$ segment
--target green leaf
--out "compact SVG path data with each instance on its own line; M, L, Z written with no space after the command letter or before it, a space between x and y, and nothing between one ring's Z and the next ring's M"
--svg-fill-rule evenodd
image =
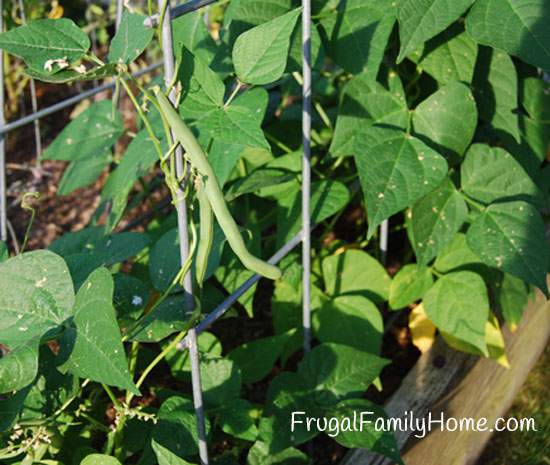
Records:
M395 3L390 0L382 0L374 2L366 2L362 0L349 0L342 2L338 2L337 8L332 9L332 14L324 15L321 20L321 26L325 29L328 40L328 52L335 62L347 71L355 74L366 71L374 82L380 66L389 37L396 19Z
M79 115L69 124L62 131L43 153L42 158L49 160L58 160L71 161L92 158L109 151L123 132L123 125L122 118L117 110L113 116L111 100L103 100L94 103L87 109Z
M66 343L69 345L70 355L63 367L81 378L89 378L95 381L129 390L135 394L140 394L129 373L123 345L112 302L114 284L111 275L107 269L100 268L93 272L79 290L76 297L74 323L76 327L67 329Z
M466 203L462 195L456 190L452 181L446 178L439 187L422 198L412 207L409 229L415 254L419 265L426 265L451 241L466 219L468 212Z
M379 354L383 332L383 322L380 312L372 302L361 295L343 295L332 299L324 304L319 310L314 313L314 326L317 337L323 343L337 343L349 346L364 351L375 354Z
M287 448L276 453L270 452L269 445L257 440L249 451L247 458L247 463L250 465L305 465L309 464L308 456L299 450L294 448Z
M488 204L497 200L510 199L520 199L528 201L536 200L541 194L537 186L514 157L502 148L492 148L487 145L479 144L474 144L469 150L461 167L461 176L462 188L467 195L478 201Z
M126 8L123 12L120 24L117 32L110 45L108 59L111 63L118 63L129 64L139 57L148 45L154 34L154 28L144 26L145 16L137 13L130 13Z
M455 81L461 81L465 83L470 83L473 77L477 53L477 45L475 41L471 39L457 23L450 27L426 43L420 50L409 57L413 61L442 85L450 84Z
M109 174L101 192L101 200L102 204L111 201L111 208L107 223L107 230L111 232L121 219L127 204L128 197L135 183L153 167L158 159L158 155L152 143L146 130L142 130L137 135L130 143L116 168Z
M327 293L331 296L337 296L347 294L360 294L377 303L385 302L388 299L391 281L391 279L382 265L375 259L363 251L350 249L341 254L329 256L323 260L322 265L323 276Z
M286 67L291 35L302 9L295 9L279 17L251 29L240 35L235 42L232 53L236 74L242 82L258 85L268 84L277 80L281 77Z
M261 88L257 88L248 91L238 97L228 106L212 112L200 122L200 128L208 132L210 136L217 141L226 144L238 144L244 146L270 150L270 146L265 137L261 128L261 124L267 107L268 99L268 95L266 90Z
M485 326L489 316L489 304L487 292L483 279L477 274L469 271L458 271L443 276L432 286L424 296L423 303L426 315L439 330L449 334L458 340L463 341L479 349L484 355L488 355L485 339Z
M166 361L170 367L173 376L177 378L181 377L182 378L191 371L191 368L188 351L170 351L166 356ZM201 357L205 356L209 358L217 358L221 357L222 351L222 346L219 340L212 333L206 332L201 332L197 339L199 352Z
M71 162L66 169L60 182L57 193L59 195L67 195L80 188L92 184L101 174L105 168L111 161L111 154L109 150L97 156Z
M247 384L259 381L267 376L271 371L280 354L291 334L287 332L279 335L258 339L243 344L227 353L227 358L231 360L240 368L242 375L242 381Z
M206 63L211 63L218 48L215 42L209 33L203 15L198 11L194 11L172 20L173 40L175 54L177 63L182 63L182 53L184 47L195 55L201 57Z
M185 298L181 293L168 297L153 310L148 313L133 326L128 331L127 336L129 340L141 342L158 342L176 332L185 329L192 315L192 311L186 310Z
M178 73L179 79L182 85L182 96L179 109L181 114L184 118L195 119L199 119L211 112L221 108L223 104L225 89L224 83L216 73L210 69L206 63L198 56L196 56L183 46L182 55L182 62Z
M181 261L179 251L179 237L177 228L172 228L161 236L161 238L152 246L149 257L149 275L154 288L160 291L165 291L171 284L179 271L181 267Z
M232 201L243 194L254 193L262 189L270 187L278 186L289 181L296 180L296 175L290 171L278 168L261 167L247 175L246 177L238 179L235 183L232 184L225 196L227 201Z
M72 310L74 303L74 290L69 271L65 262L61 257L49 251L39 250L22 254L0 263L0 310L2 314L0 321L0 340L4 344L14 347L36 337L40 337L63 324L72 314Z
M0 432L4 432L12 429L23 407L23 404L29 391L30 387L24 389L19 391L8 397L2 395L2 400L0 400Z
M197 424L195 415L192 409L192 404L186 399L179 397L173 396L164 401L158 413L158 421L153 430L151 445L158 461L159 465L188 465L188 462L182 459L182 457L188 457L197 453L199 439L197 429ZM206 420L207 432L210 426L208 420Z
M433 37L445 29L462 15L475 0L402 0L398 8L399 31L401 46L399 55L397 59L398 63L415 50L424 42Z
M249 279L254 276L254 272L247 270L233 254L231 258L224 262L215 270L214 275L216 278L229 293L233 293ZM257 284L255 284L238 298L238 302L243 305L249 317L252 318L254 313L253 302Z
M243 399L235 399L221 410L219 414L221 427L224 432L238 438L248 441L254 441L258 435L258 431L253 418L251 415L255 408L247 401Z
M550 37L547 26L550 19L550 11L545 0L478 0L472 8L466 19L466 31L479 43L503 50L522 59L523 61L546 70L550 70Z
M114 457L102 454L90 454L85 457L80 463L80 465L121 465L119 461Z
M501 282L497 285L496 300L498 305L506 323L512 331L516 330L521 320L524 309L528 301L528 287L523 281L504 272Z
M301 377L309 382L314 388L314 397L317 403L328 406L333 405L341 400L362 395L369 386L380 373L383 367L387 365L388 361L377 356L345 345L330 343L324 343L311 350L299 364L298 373Z
M490 205L476 219L467 232L467 240L469 247L473 250L483 263L506 272L538 287L548 296L546 277L550 255L550 250L545 234L545 229L543 221L537 209L530 204L522 201L515 201Z
M23 59L29 67L41 72L46 71L53 72L60 70L59 64L53 63L52 60L62 60L70 64L82 57L89 50L90 44L88 36L70 19L63 18L59 19L41 19L32 21L27 24L0 34L0 48ZM49 71L50 63L53 70Z
M329 433L329 436L333 436L334 440L345 447L353 449L358 448L363 448L377 453L389 458L394 462L403 464L393 431L379 430L374 426L380 421L387 421L388 419L384 409L368 400L364 399L351 399L340 402L327 413L327 417L333 417L338 418L341 427L337 435L335 431ZM354 419L358 416L357 420Z
M22 389L33 382L38 372L38 353L40 338L41 337L37 336L18 346L6 355L0 358L0 394Z
M494 129L506 132L513 136L516 141L520 140L519 122L517 113L518 101L518 80L516 70L512 59L504 52L480 46L479 54L474 76L473 87L480 118L491 125Z
M229 143L221 141L213 140L208 154L208 158L221 187L227 182L238 161L246 148L244 144L238 143Z
M143 312L149 301L149 294L148 285L136 277L123 273L118 273L113 276L115 286L114 290L113 303L118 315L119 320L133 320L138 318Z
M332 156L349 156L357 153L356 141L360 133L364 131L369 127L375 125L386 125L406 129L409 114L404 96L395 94L388 91L380 84L372 79L369 73L361 73L353 78L344 88L333 139L329 150Z
M457 81L442 87L419 104L414 111L413 120L415 135L444 154L462 156L472 141L477 124L477 111L473 95L467 86Z
M206 404L215 406L226 405L239 397L241 386L241 374L239 369L233 361L223 358L214 358L202 360L200 365L202 389L203 389L203 397Z
M79 68L64 69L54 74L47 74L42 71L38 71L31 68L25 69L25 73L29 76L40 81L58 84L96 80L102 79L117 75L117 70L116 65L112 63L91 68L84 71Z
M302 72L302 25L300 21L294 30L290 40L290 48L286 72ZM324 63L325 57L322 40L318 27L315 23L312 23L311 28L311 61L313 69L322 69Z
M523 83L523 98L524 96L523 105L529 115L522 118L525 132L525 136L530 146L536 154L537 161L543 162L550 152L550 110L550 85L541 79L533 78L526 78Z
M434 264L435 269L440 272L445 273L455 269L466 267L474 265L480 264L480 261L476 254L471 250L466 241L466 235L462 233L457 233L450 243L441 250L438 255Z
M318 223L324 220L343 209L349 200L349 191L345 185L337 181L332 181L325 180L312 183L311 188L310 207L312 224ZM277 213L277 243L279 247L286 242L296 234L301 229L301 192L297 190L293 190L285 196L278 199L280 208Z
M391 310L397 310L403 308L422 298L428 289L432 286L433 282L432 274L428 268L420 267L414 264L407 264L394 276L390 288L389 303Z
M371 237L379 224L385 219L409 206L439 185L447 173L447 163L443 157L420 140L405 133L396 130L379 127L373 127L358 140L359 144L355 160L366 202L369 226L367 236Z

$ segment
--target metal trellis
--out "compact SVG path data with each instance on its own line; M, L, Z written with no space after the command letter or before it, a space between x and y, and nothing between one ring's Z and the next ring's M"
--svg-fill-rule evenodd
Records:
M306 352L310 349L311 341L310 275L311 271L311 231L315 226L311 226L310 215L311 176L310 160L311 150L311 106L312 90L310 37L311 33L311 0L302 0L302 29L303 78L302 87L303 104L302 119L303 145L302 168L302 229L267 261L272 264L276 264L302 242L303 283L303 314L304 348ZM201 463L205 465L209 463L206 439L205 417L202 398L197 337L217 320L247 291L261 279L260 275L255 275L250 278L191 329L178 346L182 350L189 349L192 373L192 388L199 435L199 452ZM5 125L4 114L3 66L0 67L0 238L6 241L7 221L4 146L4 138L7 133L71 106L98 93L115 87L115 82L110 82L97 86ZM137 77L155 70L163 65L166 84L171 82L175 72L171 20L216 2L218 0L191 0L172 9L168 3L164 21L162 25L163 54L163 62L153 64L132 75ZM189 245L187 227L187 209L182 192L176 203L180 244L180 256L182 265L189 255ZM176 166L178 178L182 179L186 171L181 147L176 153ZM187 306L191 309L193 300L191 274L185 276L184 289L188 297ZM151 27L158 24L159 14L145 18L144 24ZM121 21L123 4L122 0L117 0L117 26ZM158 0L159 8L163 8L165 0ZM169 97L174 101L175 96L172 91ZM2 5L0 0L0 12Z

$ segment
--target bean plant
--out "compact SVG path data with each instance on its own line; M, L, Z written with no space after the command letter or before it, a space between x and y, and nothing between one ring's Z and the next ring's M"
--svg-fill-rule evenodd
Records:
M405 311L433 327L451 347L508 364L501 327L517 330L528 299L538 291L548 297L549 248L544 225L548 223L550 131L550 4L544 0L314 0L311 44L313 72L312 191L313 256L312 299L313 350L302 353L300 254L293 250L277 267L263 261L301 230L301 6L294 0L231 0L209 10L187 14L171 21L177 74L170 80L133 77L134 63L146 50L167 52L160 29L145 24L146 17L156 13L163 19L167 9L140 11L129 2L105 56L93 54L87 34L69 18L38 19L0 34L0 48L24 61L26 74L39 81L61 84L109 79L117 82L112 98L91 102L60 132L41 157L68 163L56 191L61 197L93 183L107 170L95 216L84 229L64 234L45 249L12 254L4 242L0 246L0 462L8 464L93 465L101 464L180 465L198 462L198 435L190 388L189 354L178 349L187 331L256 272L266 278L242 295L227 316L198 338L208 442L213 464L307 464L320 457L306 444L337 443L345 448L364 447L402 464L393 433L374 429L374 420L386 417L383 409L364 396L369 386L384 391L384 368L393 362L381 356L385 320ZM137 232L120 230L137 206L149 203L157 189L168 193L174 207L187 202L190 257L182 265L176 214L157 214ZM292 411L306 412L308 416L345 419L360 411L372 411L372 423L360 432L348 427L335 436L300 424L291 432ZM380 227L389 223L388 271L379 245ZM122 99L131 101L136 118L125 125L120 110ZM193 306L189 303L183 281L188 271L193 277Z

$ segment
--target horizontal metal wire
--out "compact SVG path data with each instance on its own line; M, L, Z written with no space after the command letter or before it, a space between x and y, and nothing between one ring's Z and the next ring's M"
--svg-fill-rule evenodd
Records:
M115 82L113 81L101 85L88 90L43 109L35 113L26 116L0 127L0 134L4 134L31 123L36 120L50 115L75 104L85 99L93 96L103 91L111 89L115 87ZM135 77L139 77L152 71L160 67L163 63L159 62L150 65L132 74Z
M174 19L186 14L197 10L201 8L209 5L218 1L219 0L191 0L187 2L171 8L170 14L170 18ZM158 13L148 17L144 21L144 26L149 27L153 27L158 25L159 20L160 16Z
M256 283L261 279L261 275L254 275L246 281L234 292L222 302L199 323L195 327L197 335L201 333L207 329L217 320L247 291ZM300 231L287 243L274 254L267 262L271 264L276 264L289 253L299 244L301 243L303 236L302 231ZM187 336L178 344L178 349L182 350L188 347L189 339Z

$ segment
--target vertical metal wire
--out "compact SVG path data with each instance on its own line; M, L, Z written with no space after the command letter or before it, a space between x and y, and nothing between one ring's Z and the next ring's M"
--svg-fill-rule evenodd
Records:
M40 122L37 118L34 122L35 145L36 153L36 166L39 167L41 163L40 158L42 151L40 129ZM31 100L32 112L35 113L38 111L38 106L37 101L35 80L31 77L29 82L30 86ZM26 16L24 4L24 0L19 0L19 5L22 23L23 25L26 24Z
M124 8L124 0L116 0L116 15L115 22L116 30L118 30L121 21Z
M202 465L206 465L209 463L207 446L204 410L203 406L198 353L198 347L196 341L196 331L193 327L189 333L189 350L192 367L192 385L194 406L197 420L199 439L199 454ZM171 83L175 74L174 54L169 0L158 0L159 12L166 6L166 12L162 26L162 42L165 82L167 86ZM187 225L187 209L183 191L178 188L176 203L180 248L180 255L182 267L189 254L189 243ZM184 179L186 169L182 149L179 145L175 152L176 172L178 179ZM184 278L184 287L188 310L193 307L193 303L191 274L189 271ZM176 91L173 87L169 95L170 101L174 103L176 98Z
M199 443L199 456L201 461L201 465L206 465L209 463L206 439L206 433L204 411L202 395L202 388L200 374L200 363L198 353L197 335L196 328L189 329L187 336L187 346L189 350L190 358L192 385L194 407L197 418L197 420Z
M386 263L388 247L388 238L389 224L389 220L387 219L381 223L380 228L380 241L381 263L384 264Z
M303 83L303 100L302 121L303 143L302 176L302 235L303 293L303 300L302 305L303 313L304 351L309 351L311 347L311 310L310 299L311 277L311 249L310 206L311 184L311 168L310 164L311 152L311 56L311 0L302 0L303 9L302 14Z
M5 156L5 134L1 132L0 137L0 240L7 241L7 210L6 187ZM0 127L5 126L4 107L4 51L0 49ZM0 32L3 32L3 2L0 0Z

